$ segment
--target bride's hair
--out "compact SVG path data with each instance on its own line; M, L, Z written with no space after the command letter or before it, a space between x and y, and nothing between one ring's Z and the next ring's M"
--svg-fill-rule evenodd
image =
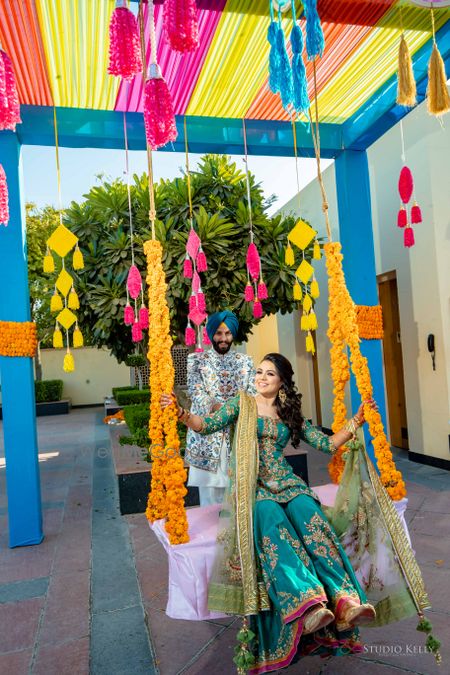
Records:
M294 447L298 447L303 420L301 408L301 400L302 396L298 391L293 379L294 372L291 363L283 355L276 353L269 353L261 360L269 361L274 365L277 372L281 379L281 387L275 401L278 415L282 421L289 429L291 433L291 443Z

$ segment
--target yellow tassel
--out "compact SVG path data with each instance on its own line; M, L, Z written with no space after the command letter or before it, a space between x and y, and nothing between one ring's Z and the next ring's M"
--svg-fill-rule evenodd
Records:
M417 92L409 49L407 43L403 34L402 34L400 42L398 58L398 71L397 104L409 107L415 106L416 102Z
M311 309L313 304L311 298L308 294L305 294L303 302L303 308L306 313L308 313Z
M304 331L308 331L309 329L309 319L308 314L304 313L303 313L301 317L300 326L301 330Z
M56 350L57 349L63 348L63 339L61 330L57 327L56 327L54 332L53 335L53 346Z
M73 346L74 348L78 348L83 347L84 343L83 336L80 330L77 325L73 333Z
M313 279L310 286L310 294L312 298L316 299L320 296L320 292L319 287L317 280Z
M428 68L427 108L429 113L438 116L445 114L450 110L450 99L447 88L446 79L445 68L443 60L436 43L434 43Z
M44 258L43 265L43 269L44 273L52 273L55 271L55 267L54 260L49 250L47 250L47 252Z
M63 369L65 372L73 372L75 369L75 365L73 355L68 351L65 356L64 358Z
M84 269L84 262L83 255L77 244L73 256L73 269L75 270L79 270Z
M309 316L309 330L313 331L317 329L318 327L317 317L314 311L312 310L308 316Z
M303 300L302 299L302 293L300 285L298 282L295 282L293 289L293 296L294 300L299 301Z
M55 289L54 293L51 298L50 309L51 312L57 312L62 310L63 309L63 305L62 300L60 296L56 290Z
M313 249L313 259L318 260L320 260L322 256L321 253L321 251L319 243L316 241L315 241Z
M312 336L310 332L306 337L306 351L312 353L314 356L315 352L314 341Z
M295 261L294 251L293 250L290 244L290 242L288 242L288 244L285 250L285 263L290 266L294 265Z
M76 292L72 286L72 289L69 294L68 299L68 305L69 309L75 310L79 309L80 305L78 296Z

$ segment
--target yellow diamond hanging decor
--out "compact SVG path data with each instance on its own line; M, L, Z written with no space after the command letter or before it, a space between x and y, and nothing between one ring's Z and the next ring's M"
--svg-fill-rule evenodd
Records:
M60 256L63 257L74 247L78 240L78 238L67 228L64 225L60 224L52 234L47 242L48 246Z
M68 273L63 267L57 279L56 284L57 289L61 292L64 297L66 297L72 287L73 281L72 277Z
M57 317L57 321L67 330L71 327L76 320L76 315L67 308L66 308L61 311Z
M307 313L311 310L312 306L312 302L311 297L307 294L306 294L303 301L303 308L306 313Z
M295 275L305 284L307 284L312 275L313 275L314 271L313 267L304 259L297 269Z
M304 221L300 219L295 226L288 235L288 239L293 243L300 249L304 250L315 237L318 233Z

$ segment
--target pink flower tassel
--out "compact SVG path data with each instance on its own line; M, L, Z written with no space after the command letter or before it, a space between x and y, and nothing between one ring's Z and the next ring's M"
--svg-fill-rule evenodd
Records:
M146 330L149 326L149 315L147 307L143 305L142 305L139 311L139 324L141 328L142 329Z
M0 130L4 130L9 129L15 132L16 124L21 123L20 112L20 108L17 90L15 77L12 63L9 57L4 51L0 50Z
M194 329L189 322L185 330L185 345L187 346L191 346L195 345L196 341L196 333Z
M205 326L203 329L203 345L207 346L212 344L210 340Z
M9 221L8 191L5 171L4 170L2 165L0 163L0 224L7 225Z
M260 274L260 259L258 251L256 245L252 242L249 246L247 252L247 256L246 261L248 270L251 277L255 280L259 278Z
M190 313L197 309L197 300L195 295L193 294L192 294L189 299L189 311Z
M264 283L261 278L257 288L257 293L259 300L263 300L268 298L268 293L267 288L265 283Z
M413 231L412 227L409 226L405 228L404 233L404 246L408 248L409 248L415 245L414 231Z
M246 302L252 302L254 299L254 293L253 286L249 283L248 283L245 288L244 297Z
M397 226L401 228L404 228L407 224L407 212L405 208L401 207L398 212L397 222Z
M253 306L253 317L257 319L262 318L263 314L263 310L261 302L257 299L256 299Z
M399 178L398 189L401 199L404 204L407 204L409 201L413 192L414 187L412 174L410 170L407 166L403 166L401 170Z
M143 339L143 335L141 327L138 321L137 321L133 324L132 329L132 341L135 342L139 342Z
M200 290L197 294L197 306L200 312L205 312L206 310L206 302L205 297L203 293L200 288Z
M127 288L130 295L134 300L141 294L142 286L142 281L140 273L138 269L134 264L130 268L127 279Z
M190 257L194 260L197 258L197 254L200 248L201 242L199 237L193 228L191 228L189 233L188 238L186 245L186 250Z
M154 150L176 140L177 134L173 104L168 87L157 64L151 64L148 78L145 84L144 99L144 119L146 136L149 146Z
M191 279L193 275L193 271L192 262L187 253L184 261L183 270L183 276L188 279Z
M197 294L199 291L201 283L200 278L197 272L198 271L194 271L192 281L192 289L193 293Z
M142 71L142 65L138 27L136 19L132 12L128 9L126 0L116 0L116 7L112 14L109 27L109 56L108 73L112 75L124 78L126 80L130 80L138 73Z
M414 224L418 224L423 222L422 219L422 215L420 207L415 201L411 209L411 223Z
M199 39L197 13L197 9L195 0L166 0L164 4L164 20L167 39L171 48L174 50L182 53L195 51L199 45Z
M124 311L124 321L125 325L129 326L134 324L135 320L134 311L131 305L129 303L125 306Z
M197 269L199 273L203 273L207 271L208 268L207 263L206 256L201 246L197 255L196 264Z

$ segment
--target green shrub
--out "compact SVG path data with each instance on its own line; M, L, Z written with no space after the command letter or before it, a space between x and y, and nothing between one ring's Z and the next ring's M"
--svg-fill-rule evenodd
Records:
M137 387L131 386L133 385L129 385L127 386L113 387L112 390L113 397L116 399L116 396L117 392L124 391L137 390Z
M117 391L117 392L114 398L119 406L124 406L141 403L147 403L149 406L150 398L150 390L148 389L138 390L130 389L123 391Z
M125 406L123 410L125 421L129 429L132 434L139 429L142 428L148 429L150 412L149 408L149 404L142 403L137 405L131 405Z
M35 381L35 395L37 403L46 402L60 401L62 399L63 385L63 380L44 380L42 381Z
M125 365L129 367L138 367L145 366L149 365L147 358L143 355L139 354L133 354L128 356L125 360Z

